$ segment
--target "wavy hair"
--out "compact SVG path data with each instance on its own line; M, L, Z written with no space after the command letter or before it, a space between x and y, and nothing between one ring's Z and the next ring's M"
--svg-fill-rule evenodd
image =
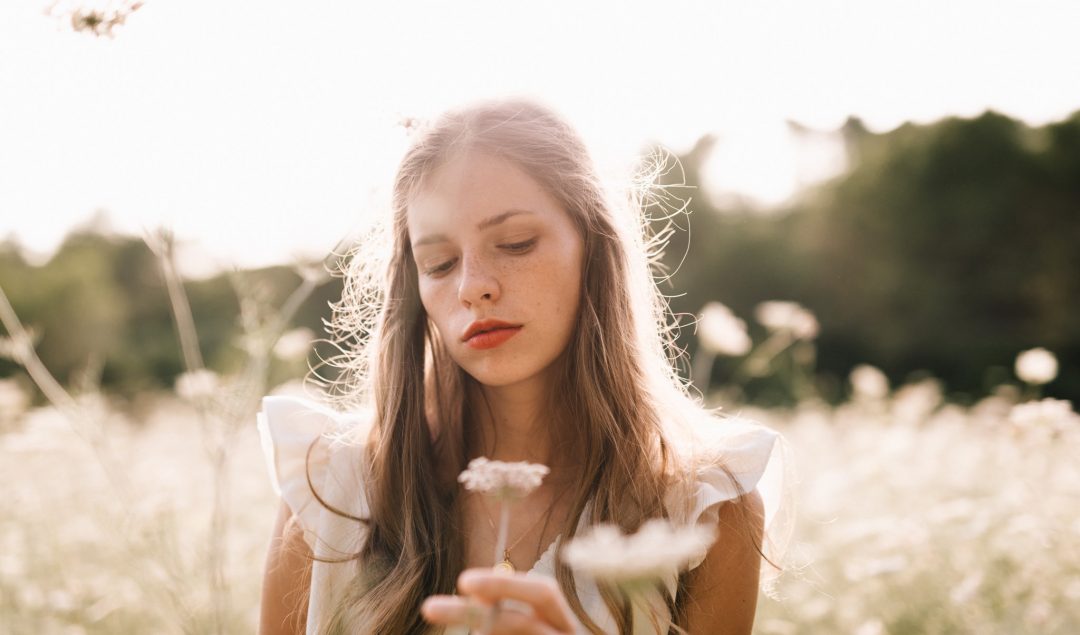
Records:
M355 518L369 531L359 553L361 573L322 628L324 632L421 633L429 629L419 616L420 603L431 594L452 593L465 561L456 475L465 468L472 438L470 415L479 406L468 401L474 381L450 359L420 301L417 272L407 228L407 206L435 170L462 153L480 151L513 163L537 181L568 211L584 242L579 316L552 388L555 435L583 451L578 480L566 491L572 504L560 535L571 539L589 502L588 523L612 522L631 532L648 518L670 516L664 497L682 471L666 431L675 420L702 414L675 372L674 324L652 274L661 235L651 235L645 213L650 204L636 187L621 205L611 202L580 137L560 116L529 100L488 101L453 111L415 132L412 143L400 164L393 189L391 225L362 243L346 262L344 291L329 327L340 352L331 362L342 370L333 388L345 405L371 407L375 420L365 441L369 518ZM556 578L577 617L594 633L601 632L581 606L570 569L556 557ZM622 635L633 632L633 614L625 597L610 589L600 589ZM664 595L674 624L685 621L680 595ZM652 183L664 168L664 161L653 161L640 182ZM380 259L366 247L381 243L390 245L389 257Z

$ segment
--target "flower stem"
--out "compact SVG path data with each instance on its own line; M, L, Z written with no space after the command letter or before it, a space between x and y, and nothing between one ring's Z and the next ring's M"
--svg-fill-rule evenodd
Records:
M504 553L506 549L510 516L510 507L507 501L502 500L500 510L500 520L494 556L494 566L503 561Z

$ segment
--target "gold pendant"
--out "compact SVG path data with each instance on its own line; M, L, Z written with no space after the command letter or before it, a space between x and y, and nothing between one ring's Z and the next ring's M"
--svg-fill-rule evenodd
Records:
M504 573L513 574L516 570L510 559L508 550L504 552L504 560L498 563L494 566L494 570L498 573Z

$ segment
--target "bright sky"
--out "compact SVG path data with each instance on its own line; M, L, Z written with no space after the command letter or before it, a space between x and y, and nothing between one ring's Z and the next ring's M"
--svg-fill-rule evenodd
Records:
M537 96L563 113L578 127L612 174L626 167L645 144L656 140L679 152L707 131L721 138L709 175L714 188L773 204L835 164L835 151L826 143L794 143L784 123L789 118L816 129L834 129L853 113L880 131L910 120L926 122L951 114L970 116L992 108L1037 124L1060 119L1080 107L1075 61L1080 59L1080 1L766 0L638 3L625 0L396 2L148 0L110 40L64 30L42 12L45 1L21 0L0 4L0 237L13 233L34 252L51 250L71 226L106 208L118 229L135 232L165 224L217 264L257 265L325 252L384 204L393 170L405 144L400 116L428 116L470 99L511 93Z

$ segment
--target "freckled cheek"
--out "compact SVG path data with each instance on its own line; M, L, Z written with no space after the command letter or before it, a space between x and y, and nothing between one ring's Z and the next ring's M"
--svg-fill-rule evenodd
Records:
M446 321L448 313L446 294L443 290L433 286L421 284L419 290L421 303L428 317L435 325L441 334L447 326Z
M545 275L535 280L532 288L537 291L544 290L534 294L537 310L545 312L555 318L567 328L572 327L572 323L577 314L581 287L580 271L572 265L563 261L545 271Z

